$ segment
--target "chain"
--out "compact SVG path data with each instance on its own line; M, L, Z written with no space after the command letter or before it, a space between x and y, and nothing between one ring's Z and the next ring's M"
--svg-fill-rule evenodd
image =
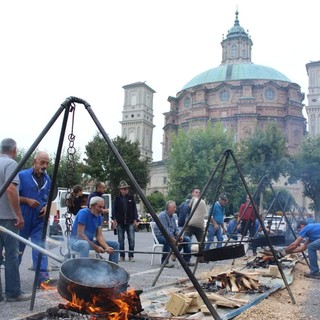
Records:
M75 140L75 136L73 132L74 128L75 108L75 104L71 104L70 112L72 112L72 118L71 131L68 137L69 144L67 150L67 167L66 176L68 187L66 195L66 203L69 199L69 201L73 201L72 194L71 182L73 181L74 171L74 156L76 152L75 145L74 147ZM67 212L65 213L66 233L67 238L69 238L71 233L72 224L73 224L72 214L70 211L70 206L67 206ZM69 246L68 249L70 250Z

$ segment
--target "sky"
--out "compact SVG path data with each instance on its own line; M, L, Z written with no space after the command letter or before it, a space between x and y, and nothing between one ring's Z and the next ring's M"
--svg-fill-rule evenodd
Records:
M77 96L87 101L111 139L121 134L121 121L124 102L124 85L142 81L155 90L154 103L153 161L161 160L161 148L164 120L163 113L169 111L168 96L175 96L187 82L200 73L220 65L222 52L220 42L234 23L236 12L238 8L240 25L249 32L253 42L252 53L252 62L274 68L299 85L307 97L308 79L305 65L311 61L320 61L320 46L318 25L320 2L313 0L287 2L276 0L263 1L241 0L234 1L194 0L118 0L114 1L100 0L47 0L1 0L0 5L0 106L1 114L0 139L8 137L14 138L20 147L28 150L68 96ZM75 147L84 154L86 144L90 141L98 130L86 109L81 105L76 105L74 126ZM39 145L39 149L48 151L51 155L56 152L63 114L61 115ZM71 130L71 121L69 121L67 132Z

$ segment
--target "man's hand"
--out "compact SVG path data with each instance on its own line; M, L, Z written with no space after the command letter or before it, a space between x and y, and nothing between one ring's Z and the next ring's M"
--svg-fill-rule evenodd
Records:
M94 250L96 251L94 252L100 253L104 253L105 251L105 249L100 246L96 245Z
M104 252L108 252L106 253L111 254L114 252L114 248L113 248L109 246L108 248L104 249Z
M39 218L43 218L45 216L46 208L48 206L45 205L40 211Z
M27 201L27 203L30 207L35 208L39 206L40 204L37 200L29 198Z
M16 228L21 230L22 228L23 230L24 224L24 220L22 216L20 218L18 215L15 225Z

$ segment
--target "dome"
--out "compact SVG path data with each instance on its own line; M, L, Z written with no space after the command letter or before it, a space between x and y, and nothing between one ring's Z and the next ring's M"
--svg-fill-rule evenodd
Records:
M182 89L183 90L200 85L209 83L238 80L249 80L253 79L266 80L276 80L280 81L291 82L287 77L278 71L272 68L264 66L251 63L237 63L235 64L224 64L212 69L210 69L200 74L195 77L185 85Z

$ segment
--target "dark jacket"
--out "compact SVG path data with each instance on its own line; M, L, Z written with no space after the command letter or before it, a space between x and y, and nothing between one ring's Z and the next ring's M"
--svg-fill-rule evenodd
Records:
M115 199L114 202L113 211L113 215L112 219L117 221L118 224L131 224L135 221L133 220L138 220L138 216L137 209L134 197L135 196L127 194L124 198L122 195L118 195ZM127 205L124 205L124 201L125 203Z

